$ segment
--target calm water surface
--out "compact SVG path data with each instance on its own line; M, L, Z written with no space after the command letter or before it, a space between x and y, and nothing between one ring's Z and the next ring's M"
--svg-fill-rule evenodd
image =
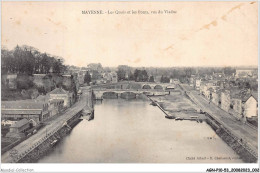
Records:
M117 99L113 100L105 100L101 103L95 104L95 119L92 121L83 120L59 143L49 155L38 161L41 163L204 163L211 162L215 163L224 162L228 163L237 162L242 162L231 148L219 138L211 128L205 122L200 123L189 121L178 121L165 119L163 114L158 107L151 106L148 101L140 100L130 100ZM208 159L212 156L212 160Z

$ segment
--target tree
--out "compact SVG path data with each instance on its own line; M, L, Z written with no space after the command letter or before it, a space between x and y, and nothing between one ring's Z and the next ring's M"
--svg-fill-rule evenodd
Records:
M164 76L162 74L160 81L162 84L164 80Z
M9 49L3 48L1 50L1 73L4 74L9 72L13 72L15 70L14 65L15 61L13 56L13 52L8 50Z
M136 82L147 82L149 78L149 77L146 70L140 70L136 69L134 73L134 78Z
M87 71L84 77L84 83L87 83L89 85L91 81L91 76L88 71Z
M189 78L190 78L192 73L192 69L191 68L187 68L183 71L185 71L185 75L187 75L184 77Z
M149 82L154 82L154 78L155 77L151 76L150 75Z
M127 79L125 78L126 74L126 71L123 69L120 69L117 71L118 81L123 80Z
M142 70L141 73L141 77L142 81L141 79L142 82L147 82L149 77L146 70Z
M233 68L229 67L224 67L223 72L224 70L224 74L230 76L237 71Z
M93 70L92 73L92 79L91 77L92 81L94 81L98 80L100 75L98 71L97 70Z
M64 65L63 66L63 62L62 58L58 57L56 58L52 58L52 62L53 60L52 64L53 72L55 73L59 73L57 74L62 73L66 70L66 69Z
M140 71L141 70L136 69L134 72L134 76L133 74L134 78L134 79L136 82L140 80L138 78Z
M99 63L91 63L86 66L92 70L101 71L103 71L103 68L101 64Z
M170 77L169 79L166 75L165 78L162 74L161 81L160 79L161 83L169 83L170 81Z
M51 56L51 55L44 53L40 53L37 49L30 46L25 45L21 46L21 47L17 45L14 49L10 51L3 47L1 49L1 65L2 73L21 73L30 75L34 73L45 73L45 74L49 73L51 68L56 73L61 73L65 71L66 67L63 63L63 59L60 57Z
M131 80L135 80L134 75L131 71L130 71L128 79Z

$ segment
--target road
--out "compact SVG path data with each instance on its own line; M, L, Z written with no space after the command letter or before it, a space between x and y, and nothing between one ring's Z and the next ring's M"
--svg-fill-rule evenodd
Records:
M248 146L255 152L257 153L258 145L258 134L257 130L242 122L238 120L233 116L218 107L214 104L213 103L209 104L209 101L204 98L203 96L199 95L199 92L195 90L192 90L190 86L183 84L181 84L182 88L187 92L202 109L215 117L216 117L216 119L220 121L222 125L230 131L236 136L243 139L243 141L246 141Z
M29 138L19 144L12 149L17 149L19 155L29 150L32 146L36 145L42 141L45 136L46 138L46 134L54 132L61 127L62 127L65 122L80 111L87 105L87 101L89 96L89 91L88 93L86 89L82 94L82 96L79 101L75 103L72 107L66 110L63 114L63 115L58 116L57 118L52 120L47 123L47 125L40 129L37 133L33 135ZM13 160L9 153L11 151L7 151L2 155L1 156L2 163L11 163Z

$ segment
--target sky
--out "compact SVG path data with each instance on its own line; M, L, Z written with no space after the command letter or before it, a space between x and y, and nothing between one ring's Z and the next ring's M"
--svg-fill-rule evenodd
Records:
M149 66L160 67L183 66L258 66L258 2L2 2L2 8L1 12L2 22L2 37L1 44L9 49L13 49L17 45L28 45L50 54L63 57L66 65L73 65L83 67L90 63L100 63L104 66L111 66L126 65L138 67ZM82 14L83 10L122 11L134 10L149 11L150 14ZM160 10L172 10L177 12L172 14L151 14L152 11L157 11Z

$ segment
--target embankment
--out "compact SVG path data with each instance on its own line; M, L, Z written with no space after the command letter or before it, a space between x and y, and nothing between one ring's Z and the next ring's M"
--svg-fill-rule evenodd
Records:
M169 115L161 106L161 105L154 100L149 96L145 95L148 96L146 97L150 99L149 100L153 102L155 105L156 103L156 105L166 116L170 116Z
M206 121L222 140L226 142L240 157L245 163L256 163L258 159L258 155L256 151L253 151L251 147L249 147L247 143L240 138L239 137L239 136L234 134L225 127L224 126L222 123L213 116L212 117L209 113L205 112L206 117L207 117ZM185 92L185 94L193 103L197 105L196 101L194 99L189 93ZM181 86L180 88L181 88L184 90Z
M218 121L213 118L213 117L206 113L207 118L206 121L217 134L220 138L228 144L240 157L245 163L256 163L258 158L257 157L257 153L254 153L242 140L238 138L234 135L228 130L221 125Z
M35 163L41 158L45 156L50 152L53 150L54 144L53 142L55 141L59 142L63 138L69 133L70 133L74 126L75 127L81 120L79 119L80 113L76 116L75 116L67 122L67 124L62 126L61 128L54 133L50 134L48 134L42 138L40 142L34 146L31 147L31 150L24 153L20 156L17 158L16 162L19 163Z

